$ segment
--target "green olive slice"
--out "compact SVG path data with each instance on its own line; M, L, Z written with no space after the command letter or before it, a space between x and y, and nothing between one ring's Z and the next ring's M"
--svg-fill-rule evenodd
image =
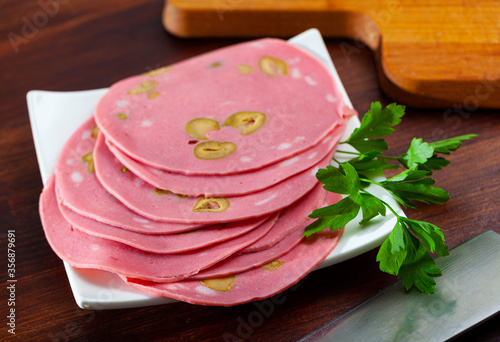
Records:
M91 137L95 139L97 139L98 136L100 131L99 127L95 124L92 129L91 133Z
M239 65L238 67L237 65L237 69L242 75L248 74L253 72L253 67L249 65Z
M201 284L211 289L218 291L226 292L232 289L236 280L236 275L232 275L224 277L208 279L199 281Z
M193 211L198 212L221 212L226 210L229 208L230 204L229 200L225 198L200 198L196 203L193 209Z
M167 194L172 194L172 191L158 188L157 186L154 190L154 194L158 196L169 195Z
M282 60L273 57L267 56L263 56L259 61L259 67L261 71L267 75L274 77L288 75L288 67L286 63Z
M150 71L142 74L144 76L156 76L164 73L174 68L171 66L166 66L164 67L163 67L153 70Z
M206 141L208 142L203 142L196 145L194 149L194 153L197 158L202 159L210 160L211 159L220 159L225 157L229 155L236 150L236 145L230 142L226 142Z
M206 135L209 131L218 130L220 129L218 122L212 119L204 118L197 118L189 121L186 125L186 129L187 133L193 137L193 138L202 140L207 139Z
M82 156L82 161L87 163L87 172L92 173L95 171L93 156L93 151L91 151Z
M275 260L273 261L268 263L260 267L265 270L272 271L277 269L283 265L284 263L283 261Z
M153 80L148 80L143 82L142 82L140 86L128 91L128 94L139 94L148 93L154 91L158 83L157 81Z
M231 126L240 130L241 134L246 135L253 133L262 127L265 123L267 118L266 115L260 112L253 112L241 111L243 112L238 112L232 115L225 121L224 125Z

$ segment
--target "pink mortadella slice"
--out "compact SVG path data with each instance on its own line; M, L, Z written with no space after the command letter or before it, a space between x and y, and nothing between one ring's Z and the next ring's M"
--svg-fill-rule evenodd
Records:
M142 234L126 230L103 223L78 214L65 206L60 206L60 210L64 217L75 228L87 234L122 243L144 251L162 254L169 254L180 253L205 247L243 235L263 224L270 215L253 219L225 224L219 224L184 233L161 235Z
M221 306L231 306L256 300L260 300L270 297L283 291L295 284L323 261L336 246L341 235L341 231L323 231L305 239L290 251L269 264L240 273L220 278L200 280L187 280L165 284L149 282L129 277L124 278L130 285L145 292L160 296L168 297L194 304Z
M55 179L53 175L49 180L40 197L40 216L47 240L56 254L63 260L75 267L99 269L149 281L162 282L178 281L196 273L205 268L209 267L259 239L267 233L275 223L279 215L275 213L259 227L239 237L198 250L176 254L160 254L147 252L113 241L85 234L76 229L61 215L55 194Z
M318 182L315 175L319 168L329 164L332 154L326 157L316 165L298 174L262 191L242 196L232 197L200 198L184 197L174 193L166 193L145 182L131 172L121 172L122 165L112 154L108 149L94 156L97 177L105 189L112 194L128 207L139 214L155 220L189 223L202 223L209 224L242 220L260 216L277 211L291 204L311 190ZM207 209L198 209L201 203L208 202ZM105 139L101 135L98 139ZM251 175L248 181L252 181ZM212 204L215 208L210 207Z
M319 59L302 49L279 39L261 39L224 48L148 73L128 78L113 84L98 104L95 111L96 121L108 140L132 158L151 166L176 173L207 175L218 175L248 172L285 160L318 144L330 133L345 120L345 105L330 73ZM197 154L195 150L204 148L206 142L221 143L222 154Z
M317 184L311 191L291 205L283 209L279 219L276 225L277 229L273 229L264 237L239 252L239 254L256 252L270 248L275 245L298 228L303 228L308 225L311 220L308 217L314 210L322 206L324 203L327 192L322 188L322 184Z
M79 214L107 224L136 232L150 234L164 234L184 232L197 229L208 224L191 224L157 221L144 217L129 209L104 189L97 179L94 171L93 152L97 135L94 119L90 119L77 129L66 143L56 164L55 173L58 179L56 191L60 204L68 207Z
M293 230L281 240L269 248L249 253L243 253L240 251L238 255L233 255L212 266L189 278L199 280L222 277L243 272L253 268L258 267L273 261L289 251L297 245L304 239L303 235L304 229L311 223L315 221L307 217L307 214L293 217L293 215L283 216L286 210L284 210L278 221L271 231L253 245L257 244L261 241L266 240L267 236L276 231L283 230L290 226L293 226ZM330 205L338 202L341 198L340 194L328 193L327 198L322 204L326 205ZM319 205L310 210L319 209ZM323 193L327 192L321 188Z
M155 168L135 160L130 157L110 142L106 142L107 148L100 138L94 151L96 155L102 153L103 149L109 148L112 153L124 166L146 182L160 189L167 189L175 193L187 195L191 197L203 196L207 197L216 196L239 196L263 190L316 164L334 149L345 129L345 123L336 128L333 132L325 137L321 143L303 152L281 162L273 164L251 172L251 177L257 181L248 181L250 173L231 174L222 176L218 175L188 175L170 172Z

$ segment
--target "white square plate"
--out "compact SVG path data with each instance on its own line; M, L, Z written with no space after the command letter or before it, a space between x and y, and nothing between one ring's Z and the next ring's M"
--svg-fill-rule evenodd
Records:
M35 147L43 183L53 174L58 157L66 141L81 124L93 115L94 108L107 89L72 92L53 92L32 90L27 95L27 101ZM170 303L174 299L150 296L128 286L115 274L103 271L86 269L76 269L65 263L64 264L74 296L79 307L96 310L138 307ZM361 227L358 218L347 225L338 245L334 250L318 268L326 267L359 255L380 245L391 231L395 224L397 219L389 212L386 218L380 217ZM351 103L336 71L319 31L315 29L311 29L289 40L290 43L302 47L315 55L327 66L335 80L346 104L352 108ZM381 197L394 208L398 208L398 214L405 215L391 196L376 187L369 191ZM345 140L360 123L356 116L350 118L346 131L341 140ZM335 156L339 160L345 160L345 156Z

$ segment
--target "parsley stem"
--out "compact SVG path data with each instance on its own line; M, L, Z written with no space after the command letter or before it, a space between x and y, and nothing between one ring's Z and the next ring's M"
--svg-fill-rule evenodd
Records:
M360 177L359 179L360 181L369 183L377 185L381 187L384 187L380 183L367 178L362 178Z
M358 152L347 151L339 150L338 150L335 152L347 154L358 155L358 156L362 154Z
M397 156L392 156L378 155L377 158L384 159L398 160L404 157L404 153L403 155ZM361 156L362 154L363 153L350 151L341 150L337 150L336 152L341 153L354 155ZM338 143L341 144L343 143Z
M398 220L399 221L401 217L401 216L397 214L395 210L386 202L380 199L381 202L395 215Z
M399 156L395 157L397 156L390 156L378 155L377 158L385 159L398 160L404 156L404 155Z
M382 203L383 204L393 213L398 220L399 221L401 217L401 216L397 214L397 213L389 204L378 197L365 190L362 190L362 192L363 192L374 197L379 199Z
M334 158L332 158L333 161L340 165L341 163L341 162Z

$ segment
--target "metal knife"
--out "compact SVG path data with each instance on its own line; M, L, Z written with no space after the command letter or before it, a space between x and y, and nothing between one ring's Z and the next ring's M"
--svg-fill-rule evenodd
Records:
M492 231L486 231L451 250L449 256L436 259L436 263L444 275L436 278L436 293L431 295L424 294L414 290L406 291L400 281L391 285L361 304L302 338L300 342L353 341L412 341L445 341L458 335L500 312L500 235Z

